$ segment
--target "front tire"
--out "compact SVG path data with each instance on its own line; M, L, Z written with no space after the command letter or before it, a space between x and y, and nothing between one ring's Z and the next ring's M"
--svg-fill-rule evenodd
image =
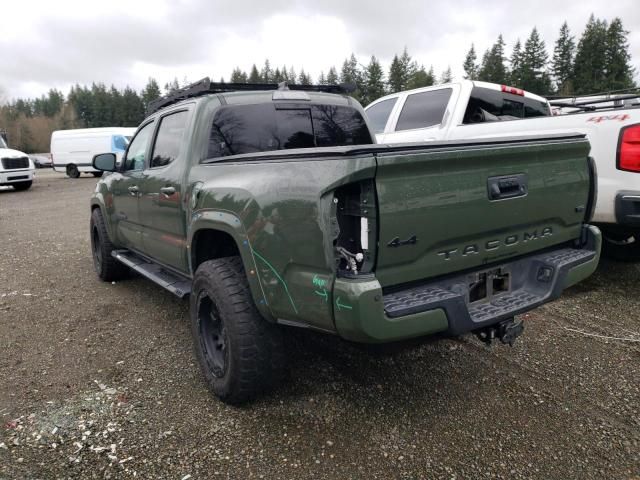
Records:
M126 277L129 272L128 268L113 257L111 252L116 249L109 239L103 217L99 208L95 208L92 212L91 216L90 225L91 245L94 267L100 279L106 282L116 281Z
M271 388L278 383L284 370L284 349L282 335L279 327L268 322L260 315L253 301L241 259L236 256L207 261L199 266L194 277L190 298L191 324L195 350L209 387L218 398L227 404L241 404L251 399L261 392Z
M29 181L19 182L12 184L15 190L19 191L23 191L28 189L31 188L33 181Z
M93 176L97 178L98 178L102 177L104 172L92 172Z
M80 173L77 166L74 164L68 164L66 167L66 174L71 178L76 179L80 177Z

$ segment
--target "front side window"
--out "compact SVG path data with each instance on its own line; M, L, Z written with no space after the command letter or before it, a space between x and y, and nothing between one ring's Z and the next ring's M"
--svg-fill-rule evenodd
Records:
M188 111L181 111L166 116L161 119L151 159L151 168L162 167L168 165L178 157L187 121Z
M384 100L368 108L366 111L370 126L376 134L383 133L390 114L397 101L397 97Z
M143 170L145 165L146 155L147 150L153 129L154 122L150 122L141 128L134 137L130 145L126 154L126 157L123 162L125 171L130 171Z
M278 105L268 104L222 106L214 116L209 143L208 158L212 158L232 155L289 149L367 144L372 143L370 134L362 116L358 110L348 107L329 105Z
M438 125L442 122L452 91L451 88L436 90L408 95L399 117L396 127L396 131L424 128Z

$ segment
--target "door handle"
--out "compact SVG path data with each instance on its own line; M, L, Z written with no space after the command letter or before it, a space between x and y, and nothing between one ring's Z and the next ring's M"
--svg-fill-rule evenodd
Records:
M511 175L495 177L491 177L487 179L488 195L490 200L497 200L521 197L527 195L528 189L528 179L526 174L517 174L515 175Z
M136 196L138 194L139 190L139 189L136 185L128 187L128 190L132 196Z
M167 198L176 193L176 192L175 188L171 186L166 186L168 187L162 187L160 190L161 193Z

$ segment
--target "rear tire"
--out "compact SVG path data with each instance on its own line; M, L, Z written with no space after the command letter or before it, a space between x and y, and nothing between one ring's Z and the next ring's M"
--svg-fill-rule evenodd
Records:
M603 255L614 260L630 262L636 262L640 261L640 231L619 233L613 233L603 230Z
M241 259L236 256L207 261L199 266L194 277L190 301L191 325L195 350L209 387L218 398L227 404L241 404L251 399L261 392L270 389L280 381L284 370L285 358L282 334L278 326L269 323L260 315L253 301Z
M80 177L80 173L76 165L74 164L68 164L66 167L66 174L71 178L76 179Z
M102 177L104 172L92 172L92 175L97 178L98 178Z
M100 279L107 282L119 280L126 277L130 270L112 256L112 251L116 249L109 239L103 217L99 208L95 208L91 215L90 226L91 244L94 267Z
M19 191L23 191L29 189L32 185L33 182L31 180L29 181L19 182L12 184L15 190Z

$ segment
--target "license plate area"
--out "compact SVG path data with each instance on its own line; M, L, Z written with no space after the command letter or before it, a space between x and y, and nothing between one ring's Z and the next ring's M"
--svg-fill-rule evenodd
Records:
M511 273L508 268L500 267L494 269L476 273L467 276L467 284L468 288L467 299L467 304L475 304L483 302L489 302L494 298L501 296L511 291Z

